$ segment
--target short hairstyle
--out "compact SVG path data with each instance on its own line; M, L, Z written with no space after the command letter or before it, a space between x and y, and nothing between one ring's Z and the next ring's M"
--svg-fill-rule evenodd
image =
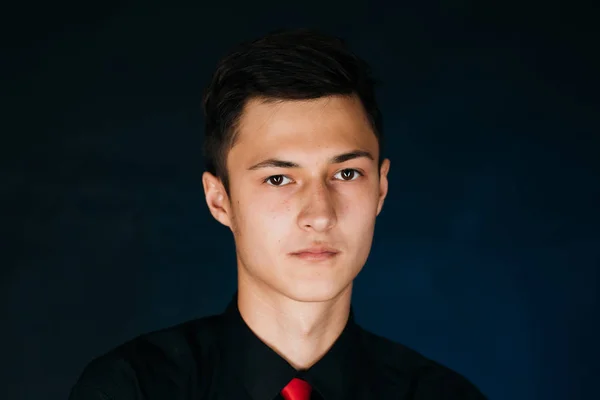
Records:
M219 178L229 195L229 182L226 162L228 153L235 143L241 115L247 102L255 98L261 98L267 101L288 100L307 100L333 95L357 96L360 100L379 143L379 165L382 161L383 141L382 120L375 96L375 81L372 77L370 66L362 59L350 51L342 39L311 29L280 30L241 44L219 61L203 99L205 123L204 153L206 170Z

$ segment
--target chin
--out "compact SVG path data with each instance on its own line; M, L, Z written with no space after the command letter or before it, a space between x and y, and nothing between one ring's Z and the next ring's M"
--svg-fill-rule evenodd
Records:
M325 302L330 301L341 295L348 288L349 284L341 284L308 282L305 284L297 285L293 285L285 290L284 292L286 296L296 301L303 302Z

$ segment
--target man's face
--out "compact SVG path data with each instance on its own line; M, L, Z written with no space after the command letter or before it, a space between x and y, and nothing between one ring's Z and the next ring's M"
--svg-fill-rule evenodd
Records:
M257 99L248 102L241 117L238 138L227 159L230 187L230 198L216 177L206 172L203 179L208 205L214 217L233 231L237 251L239 284L300 301L326 301L351 288L351 283L365 264L371 247L376 217L380 211L387 193L387 175L390 160L384 160L378 177L378 143L359 100L353 97L332 96L314 100L265 102ZM307 248L319 253L325 246L338 252L314 254L297 252ZM353 154L342 159L337 156Z

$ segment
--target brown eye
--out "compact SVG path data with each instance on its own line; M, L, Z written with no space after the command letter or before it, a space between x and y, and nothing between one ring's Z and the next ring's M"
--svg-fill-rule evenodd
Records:
M335 175L340 175L339 179L346 181L350 181L354 180L360 176L362 176L362 175L358 170L354 169L345 169L340 171Z
M273 175L275 176L271 176L266 179L265 180L266 183L272 186L284 186L284 180L286 179L290 180L289 179L283 175Z

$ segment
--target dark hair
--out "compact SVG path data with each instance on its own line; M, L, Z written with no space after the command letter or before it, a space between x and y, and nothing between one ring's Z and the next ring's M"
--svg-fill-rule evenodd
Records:
M268 100L301 100L314 99L330 95L356 95L361 101L379 143L380 153L379 162L382 162L383 138L381 115L377 105L374 90L375 83L371 76L369 64L348 50L343 40L314 30L301 29L297 30L281 30L240 45L220 61L204 96L205 129L204 154L207 171L220 178L229 194L229 183L226 162L228 152L234 145L241 114L246 103L253 98L264 98Z

